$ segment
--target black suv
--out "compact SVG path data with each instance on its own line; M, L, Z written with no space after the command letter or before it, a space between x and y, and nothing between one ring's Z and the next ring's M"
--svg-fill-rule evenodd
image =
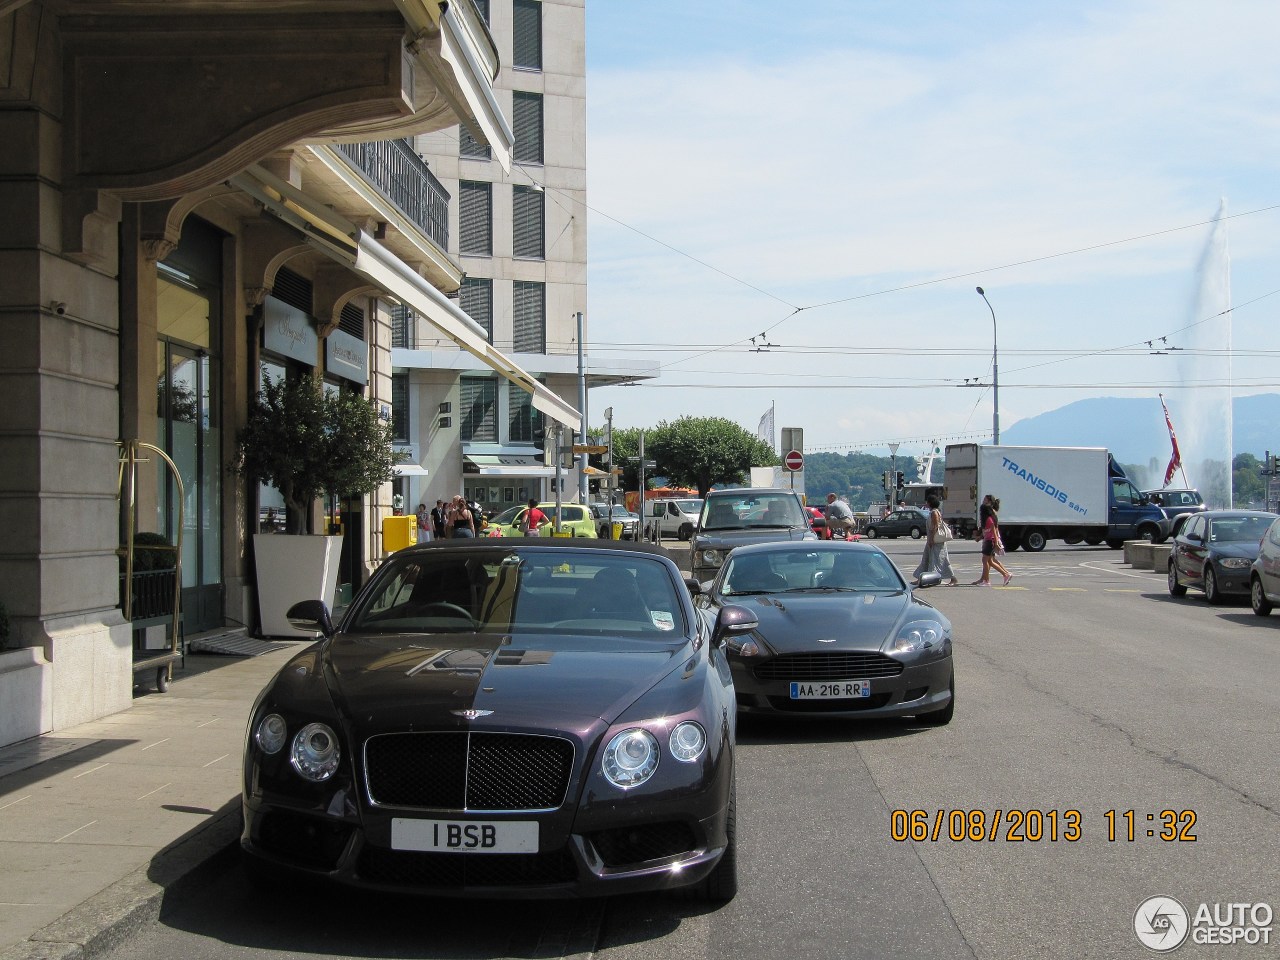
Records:
M782 488L734 488L710 491L703 502L697 528L692 536L690 568L692 577L700 582L713 579L731 549L741 545L780 540L817 540L799 496L794 490Z

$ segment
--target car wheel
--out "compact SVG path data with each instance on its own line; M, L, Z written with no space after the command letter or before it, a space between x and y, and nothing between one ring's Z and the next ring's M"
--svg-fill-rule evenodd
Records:
M1207 568L1204 573L1203 587L1205 598L1210 604L1217 605L1223 603L1223 597L1216 582L1216 576L1212 568Z
M913 526L910 530L910 535L913 540L917 540L921 538L922 532L920 528Z
M678 531L678 539L681 541L688 541L692 535L692 526L688 523L681 525Z
M712 873L699 884L682 892L695 899L722 904L731 901L738 893L738 876L736 852L736 781L731 787L728 807L726 815L726 846L722 855Z
M1124 543L1124 539L1107 539L1106 543L1109 548L1113 550L1118 550L1123 548Z
M955 685L953 672L949 686L951 697L947 705L942 709L918 715L917 721L928 725L941 726L949 724L953 720L955 700Z
M1138 537L1143 540L1150 543L1156 543L1159 539L1159 533L1158 528L1148 525L1144 525L1137 530Z
M1254 612L1259 616L1268 616L1272 611L1273 605L1267 598L1260 577L1255 575L1251 582L1251 605Z
M870 525L865 532L865 536L869 539L876 539L878 535L876 527Z
M1088 535L1084 537L1084 541L1087 545L1096 546L1104 543L1103 538L1093 535Z
M1168 568L1168 590L1170 595L1174 597L1181 597L1186 594L1187 588L1178 582L1175 564L1171 561Z

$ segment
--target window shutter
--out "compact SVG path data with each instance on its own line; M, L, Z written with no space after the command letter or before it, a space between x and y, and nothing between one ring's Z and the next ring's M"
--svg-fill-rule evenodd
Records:
M492 250L492 184L484 182L461 181L459 193L459 213L460 223L459 254L491 256Z
M526 390L508 381L509 434L508 441L515 443L533 443L536 432L542 430L543 414L532 407L531 396Z
M492 378L470 377L461 377L460 382L460 400L462 417L460 435L461 441L497 442L496 416L496 383Z
M540 0L514 0L513 15L513 67L520 68L542 70L542 43L541 4Z
M513 95L514 159L520 162L539 164L543 164L543 100L540 94L517 91Z
M545 259L544 243L544 193L529 187L515 186L513 190L513 255L520 258Z
M340 315L338 329L345 333L362 341L365 341L365 314L363 310L353 304L349 303L342 308Z
M273 285L271 295L285 303L310 315L313 308L313 287L311 281L286 267L281 267L277 272Z
M478 141L465 126L459 125L459 155L463 157L482 159L491 159L491 151L489 146Z
M492 322L492 280L485 278L474 278L468 277L463 280L459 293L459 307L484 329L489 342L493 341Z
M513 286L513 351L519 353L545 353L545 284L538 282L516 281Z

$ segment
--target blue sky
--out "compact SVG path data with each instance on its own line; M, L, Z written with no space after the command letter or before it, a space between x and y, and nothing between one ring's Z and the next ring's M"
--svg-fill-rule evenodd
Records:
M686 414L726 416L754 431L762 413L776 403L778 426L802 426L807 448L886 452L884 441L902 440L904 455L933 437L979 439L991 433L992 316L973 288L982 284L997 316L1001 426L1089 396L1150 396L1153 432L1164 430L1156 394L1164 393L1176 422L1223 408L1227 395L1275 391L1280 247L1280 74L1273 65L1280 6L1261 2L954 3L840 2L626 3L592 0L587 5L590 344L594 359L660 362L662 376L643 385L592 391L592 423L611 404L616 426L648 426ZM1211 224L1225 199L1225 233ZM751 336L776 346L754 353Z

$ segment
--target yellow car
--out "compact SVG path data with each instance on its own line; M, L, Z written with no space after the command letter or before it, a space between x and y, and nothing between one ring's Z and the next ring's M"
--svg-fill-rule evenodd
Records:
M571 532L574 537L597 538L596 522L588 509L580 504L564 502L561 506L561 532ZM525 536L520 527L528 508L522 506L510 508L490 522L488 536L515 537ZM538 503L538 508L546 515L548 524L554 520L556 505L552 503Z

